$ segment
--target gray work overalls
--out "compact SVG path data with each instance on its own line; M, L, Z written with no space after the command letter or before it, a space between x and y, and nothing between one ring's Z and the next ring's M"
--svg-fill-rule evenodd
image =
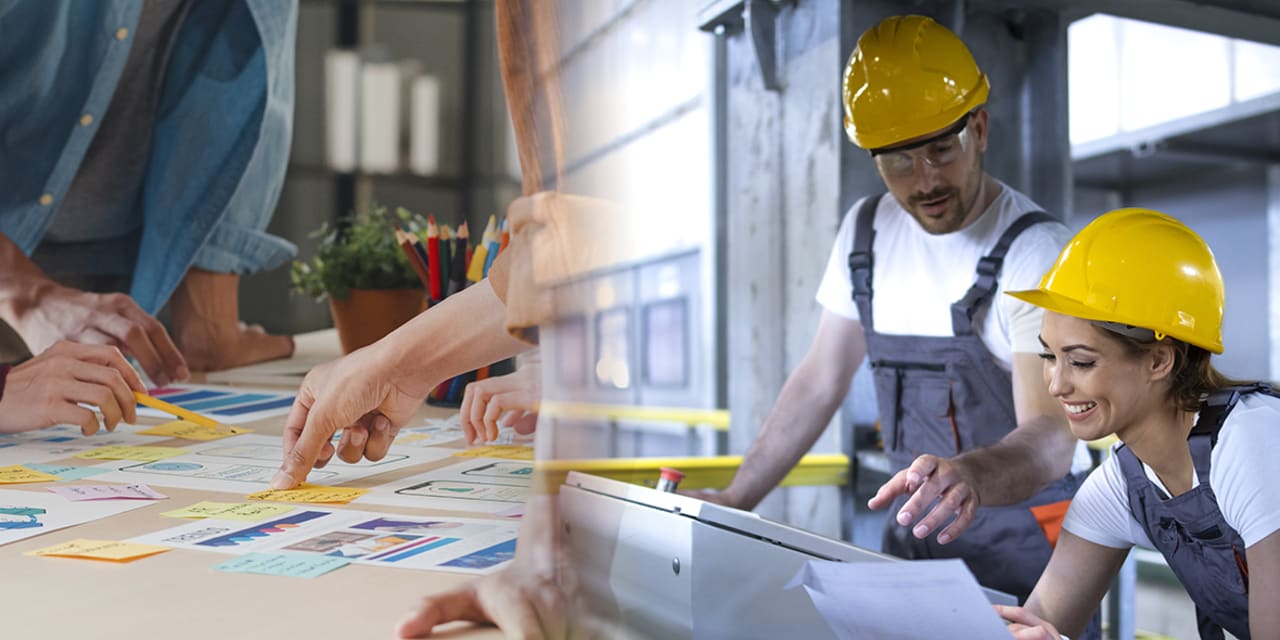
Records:
M1162 553L1171 568L1195 603L1200 636L1204 640L1222 640L1224 628L1242 640L1250 639L1248 616L1248 569L1245 546L1239 534L1225 522L1210 483L1211 452L1225 419L1242 395L1258 392L1280 397L1268 384L1229 388L1210 394L1201 405L1199 417L1187 440L1200 484L1185 493L1171 499L1148 479L1140 462L1128 447L1121 446L1115 453L1126 482L1130 513L1147 533L1153 546Z
M874 377L884 449L895 473L926 453L947 459L965 451L993 445L1017 426L1010 373L1000 368L973 328L978 313L992 304L1004 257L1017 235L1033 224L1054 220L1043 212L1026 213L1002 234L992 251L978 261L976 282L960 300L951 305L954 337L887 335L874 331L872 307L873 219L880 196L867 198L858 212L854 251L849 256L854 298L866 336L867 351ZM981 584L1010 593L1025 603L1053 551L1030 507L1071 499L1084 476L1067 475L1049 485L1031 500L1007 507L979 507L971 526L946 546L938 544L933 533L925 540L914 538L909 528L896 524L896 514L908 497L900 496L889 510L882 550L903 558L962 558Z

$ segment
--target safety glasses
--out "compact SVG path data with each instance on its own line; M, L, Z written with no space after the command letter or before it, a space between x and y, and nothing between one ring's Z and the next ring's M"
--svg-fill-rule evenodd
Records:
M931 138L892 148L872 150L871 155L882 173L887 176L900 178L914 175L917 158L934 168L940 168L954 162L964 153L968 143L967 126L972 115L971 111L948 129Z

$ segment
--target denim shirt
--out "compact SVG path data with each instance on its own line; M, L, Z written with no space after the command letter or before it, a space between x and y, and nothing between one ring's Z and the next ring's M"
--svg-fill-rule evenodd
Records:
M173 46L162 88L140 200L143 226L130 294L150 314L159 311L191 266L219 272L247 273L278 266L297 251L292 243L264 232L279 198L287 165L292 128L297 0L233 0L229 3L200 1L192 7ZM115 90L126 61L142 0L0 0L0 230L29 255L38 246L62 198L68 191Z

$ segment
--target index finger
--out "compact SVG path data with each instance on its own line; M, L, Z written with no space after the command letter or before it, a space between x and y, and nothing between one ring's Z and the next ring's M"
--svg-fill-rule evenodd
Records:
M126 310L127 315L141 327L160 362L160 365L172 380L182 380L188 378L190 373L184 358L162 324L155 318L135 305Z
M291 488L304 481L313 467L323 448L336 429L333 422L322 419L318 412L313 412L313 401L303 388L287 416L282 438L283 454L282 465L271 481L271 488L276 489L286 489Z
M908 492L907 483L907 474L908 470L901 470L893 476L880 487L872 498L868 500L868 506L872 509L880 509L886 507L898 496Z

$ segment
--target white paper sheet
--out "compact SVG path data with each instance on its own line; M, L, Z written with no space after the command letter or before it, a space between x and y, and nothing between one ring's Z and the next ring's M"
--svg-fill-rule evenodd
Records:
M1004 623L995 612L975 579L960 559L851 563L811 560L792 579L787 588L803 587L836 636L840 638L878 638L908 640L945 637L949 640L987 640L1012 637Z
M259 552L286 552L311 553L350 560L360 564L425 570L470 573L491 573L513 557L518 524L511 521L412 516L308 507L301 507L284 515L257 523L209 518L133 538L135 542L240 555Z
M96 476L95 480L126 483L146 483L154 486L199 489L244 495L264 489L278 470L283 458L282 444L278 437L255 434L249 434L188 446L190 453L154 462L116 461L98 465L112 470ZM323 468L311 471L306 481L318 484L337 485L353 480L441 459L451 455L452 450L432 448L416 448L391 451L382 461L348 464L335 458Z
M64 498L50 493L0 489L0 544L4 544L110 516L149 505L149 501L128 500L106 501L70 502Z
M456 458L456 463L379 486L353 501L362 504L373 504L498 514L523 505L528 495L533 469L533 462L491 458Z

